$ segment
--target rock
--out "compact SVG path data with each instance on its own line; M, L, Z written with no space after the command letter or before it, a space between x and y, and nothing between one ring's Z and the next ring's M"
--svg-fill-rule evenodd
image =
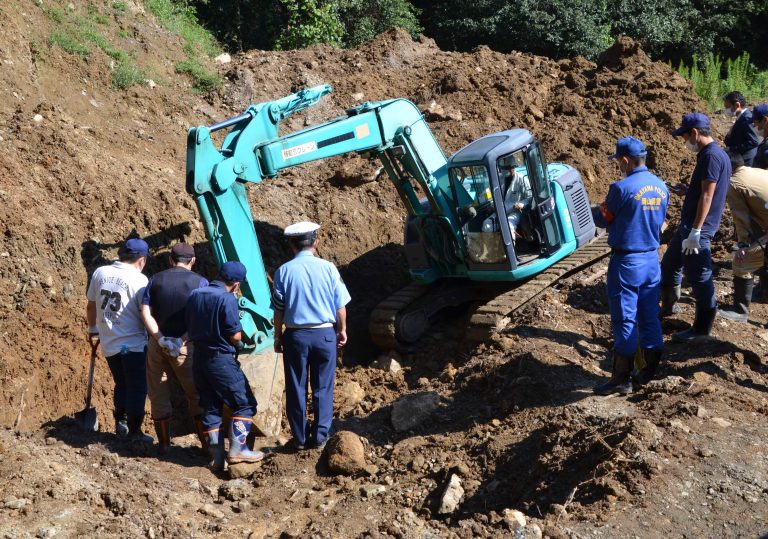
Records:
M568 514L564 506L560 504L552 504L550 507L553 513L559 518L567 518Z
M335 396L338 408L345 411L351 409L364 399L365 395L365 392L358 382L350 381L336 389Z
M360 486L360 494L367 498L371 498L386 491L386 487L382 485L372 484L365 484Z
M539 108L534 105L529 105L526 110L526 112L532 116L535 119L539 121L544 119L545 115L544 114Z
M33 117L33 121L36 123L41 123L43 120L44 119L42 115L41 114L37 114Z
M222 65L231 63L231 58L230 54L226 53L222 53L214 58L214 62Z
M349 431L341 431L336 434L329 440L326 448L326 452L328 457L328 467L332 472L347 475L353 475L361 472L367 470L367 465L365 459L365 452L363 444L359 436Z
M698 405L696 411L696 416L700 418L704 418L708 417L708 413L705 407Z
M677 419L670 421L670 426L677 429L681 430L686 433L690 433L690 428L681 421Z
M434 392L422 392L404 396L397 400L393 405L391 417L392 424L396 431L403 432L414 428L430 417L430 416L439 406L440 398L438 394Z
M422 454L417 454L412 460L410 464L412 470L417 471L421 470L424 466L426 462L425 458Z
M43 539L56 536L57 531L55 527L51 527L49 528L42 528L37 532L36 537L42 539Z
M227 466L230 478L234 479L245 478L249 478L261 468L262 461L254 463L240 463Z
M24 498L19 498L11 497L6 499L3 506L7 509L15 510L19 510L25 507L30 501Z
M364 93L362 92L358 92L351 94L352 99L355 101L362 101L364 98Z
M221 510L217 508L212 504L205 504L199 508L197 511L205 515L213 518L220 519L224 518L224 514Z
M648 391L652 393L658 392L669 393L674 393L684 390L685 379L679 376L670 376L659 380L650 380L645 386Z
M731 426L731 422L719 417L714 417L710 420L717 425L724 428L729 427Z
M45 440L46 445L51 446L56 444L57 442L56 438L52 437L48 436L50 437L46 437Z
M521 512L517 510L509 509L505 509L502 513L503 518L505 523L511 530L516 531L525 528L527 523L525 515Z
M526 528L526 539L542 539L543 535L542 531L538 524L532 524Z
M646 419L637 419L632 421L631 428L631 433L636 438L643 449L655 449L663 437L663 433L650 421Z
M101 461L102 466L114 466L120 463L120 458L118 454L112 453L108 453L103 455Z
M150 89L154 89L157 85L155 81L152 79L147 79L146 78L145 83Z
M417 385L420 387L429 387L430 385L430 381L428 378L424 377L420 377L417 381Z
M233 505L233 509L240 513L245 512L251 509L252 507L252 503L247 500L240 500Z
M239 478L225 482L221 485L218 490L219 495L231 501L237 501L247 497L251 490L250 484L245 479Z
M706 458L710 457L714 455L713 451L707 448L700 448L698 452L699 456Z
M427 116L429 121L442 121L451 120L460 121L463 119L463 115L459 111L451 110L446 110L443 106L432 100L429 104L427 110Z
M452 364L453 363L448 363L440 375L439 379L441 382L448 383L453 381L457 375L458 371Z
M438 511L439 514L450 514L454 512L458 506L464 494L464 490L462 486L459 478L456 474L452 474L441 498L440 505Z
M394 373L399 372L402 370L400 362L402 360L400 356L396 351L393 350L388 353L380 356L372 363L375 367L385 371Z

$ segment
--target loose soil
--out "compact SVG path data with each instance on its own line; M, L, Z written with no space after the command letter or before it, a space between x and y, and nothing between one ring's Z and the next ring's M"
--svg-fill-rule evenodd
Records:
M440 51L430 39L392 31L352 51L318 47L301 51L244 53L220 70L227 83L218 95L198 96L173 66L184 57L183 44L132 1L123 12L110 2L50 4L69 16L100 12L108 21L99 30L134 56L158 83L119 91L110 88L110 58L94 48L86 61L47 44L56 24L40 5L14 0L0 6L5 28L0 43L0 295L0 531L7 537L200 537L222 535L248 537L535 537L534 523L549 537L758 537L768 532L768 389L765 360L767 308L756 302L749 325L717 321L714 342L693 348L669 344L663 378L628 398L595 398L590 388L609 374L610 333L601 265L567 279L528 306L495 341L471 350L461 340L464 312L448 318L414 353L398 358L404 369L394 373L368 366L377 355L366 336L367 316L376 303L409 281L400 244L404 214L389 182L370 178L375 167L356 155L311 164L249 188L266 267L270 273L289 256L279 231L293 220L312 219L323 224L320 254L339 265L354 298L350 308L350 347L337 374L337 428L364 436L367 471L351 477L332 475L319 451L293 453L281 445L286 439L256 441L271 450L255 476L233 483L209 473L191 435L176 437L173 451L160 460L149 447L130 447L111 436L110 378L102 357L98 361L95 399L104 433L78 433L70 418L82 406L88 358L84 321L86 280L93 269L113 258L120 240L133 233L147 239L153 250L147 273L162 270L169 245L181 239L197 244L201 271L210 277L214 267L194 207L184 188L184 147L187 128L237 115L249 104L274 99L301 88L327 82L335 89L321 104L285 121L284 132L336 117L358 102L404 96L419 105L447 155L486 133L513 127L526 127L542 140L549 159L570 163L581 172L593 203L602 200L617 171L607 160L617 137L635 135L647 142L651 168L670 183L691 172L694 157L668 134L684 112L704 109L688 83L663 64L652 63L630 39L621 39L595 63L580 58L557 61L525 54L500 54L483 47L465 54ZM404 395L428 392L439 395L439 405L426 421L407 431L396 430L391 421L392 404ZM718 297L729 302L728 219L715 247ZM458 475L465 493L455 513L439 514L440 499L452 474ZM688 326L694 311L687 295L682 312L664 323L665 334ZM504 518L507 508L524 512L528 526L514 532ZM669 220L674 226L680 200L673 199Z

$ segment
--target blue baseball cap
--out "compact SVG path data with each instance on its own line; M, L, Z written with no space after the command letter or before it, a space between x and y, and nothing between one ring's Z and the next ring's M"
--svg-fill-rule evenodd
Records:
M758 104L753 107L753 122L756 120L760 120L768 116L768 104Z
M219 274L227 283L241 282L245 281L247 271L245 266L240 261L229 261L222 264Z
M133 238L126 240L121 250L121 253L131 255L148 256L149 248L148 244L144 240L137 238Z
M691 113L683 115L681 126L677 129L671 132L671 135L676 137L688 132L692 129L696 128L698 129L710 127L710 121L707 115L700 113Z
M647 152L643 142L633 137L625 137L618 140L616 144L616 152L608 158L610 160L624 156L636 157L639 156L646 156Z

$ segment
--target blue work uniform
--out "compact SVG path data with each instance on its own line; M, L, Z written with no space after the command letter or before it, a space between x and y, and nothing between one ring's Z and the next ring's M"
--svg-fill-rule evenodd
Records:
M753 124L753 118L752 113L749 109L745 109L738 117L733 125L724 139L724 143L727 148L733 152L742 155L745 165L751 167L755 158L760 140Z
M762 140L757 148L756 152L757 152L752 166L756 167L754 168L768 169L768 136Z
M335 266L331 263L315 256L311 250L304 250L297 253L294 259L282 265L275 274L271 308L283 312L283 322L286 327L282 339L286 385L287 416L294 438L299 445L316 444L322 443L329 435L333 417L333 401L337 348L337 339L334 327L337 311L344 307L351 298ZM315 421L310 425L306 420L307 370L311 386Z
M193 343L193 357L194 381L199 393L199 405L203 411L202 420L205 433L218 430L222 422L222 406L225 405L231 409L233 418L251 420L256 411L257 404L246 378L235 356L236 350L228 338L243 330L240 323L237 299L234 294L227 292L224 282L214 280L209 286L192 291L186 304L185 321L189 340Z
M608 243L612 249L607 278L607 287L615 352L625 355L634 355L638 345L643 349L660 349L664 345L659 315L659 293L660 271L657 251L660 243L660 231L665 219L668 202L668 191L664 182L648 171L647 167L641 166L636 168L623 179L611 184L606 200L600 210L608 229Z
M681 223L671 240L661 262L661 287L675 287L681 285L683 272L691 286L696 302L697 309L716 309L716 301L712 273L712 267L710 246L712 238L719 228L732 173L729 156L713 141L698 152L696 165L692 174L690 185L684 200L681 212ZM702 185L704 181L717 183L709 211L701 228L700 247L698 254L683 255L682 243L688 236L694 222L702 192Z

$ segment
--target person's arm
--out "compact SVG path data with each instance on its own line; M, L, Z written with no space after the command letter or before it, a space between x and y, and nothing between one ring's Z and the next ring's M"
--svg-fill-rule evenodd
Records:
M274 349L276 353L282 353L283 349L282 343L283 323L283 319L284 315L283 311L279 310L274 310Z
M93 344L94 340L98 339L99 335L98 329L96 325L96 318L97 310L95 301L90 300L87 302L86 315L88 327L88 337L89 341Z
M346 322L346 307L342 307L336 311L336 319L337 347L341 348L346 345L347 341Z
M242 339L242 333L243 332L239 331L238 332L228 337L228 339L231 344L237 348L240 343Z
M717 184L716 180L708 179L702 181L702 186L701 195L698 203L696 215L692 227L700 231L709 212L714 195Z
M142 304L140 310L140 315L143 323L149 334L158 342L163 336L159 329L158 323L151 313L151 309L149 305Z

